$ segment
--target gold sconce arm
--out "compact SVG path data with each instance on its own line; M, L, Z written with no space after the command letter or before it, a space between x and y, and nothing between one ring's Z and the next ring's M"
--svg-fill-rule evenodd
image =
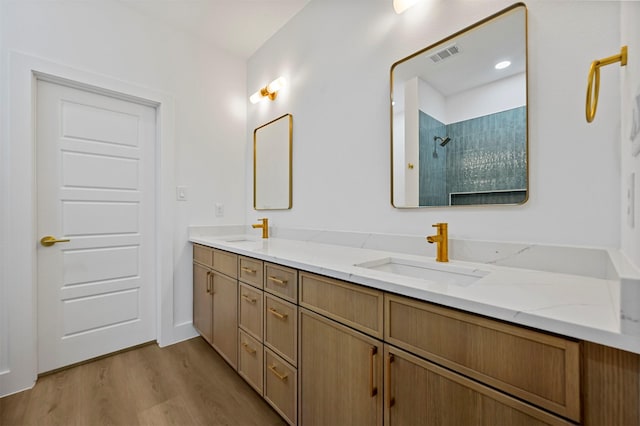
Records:
M595 117L599 95L600 79L600 67L620 62L620 66L627 66L627 46L622 46L619 54L598 60L593 61L590 67L588 78L588 81L586 97L586 119L589 123L593 121Z

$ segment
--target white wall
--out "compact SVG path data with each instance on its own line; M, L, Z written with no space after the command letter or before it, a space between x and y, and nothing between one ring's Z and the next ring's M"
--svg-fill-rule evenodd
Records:
M245 61L144 17L120 2L104 1L20 1L2 0L0 4L0 34L2 66L0 77L2 92L1 176L2 202L0 209L0 240L4 244L9 227L7 186L10 181L12 191L32 192L30 185L6 174L8 164L17 162L31 168L29 158L12 158L6 131L10 116L5 100L10 87L7 63L10 51L17 51L69 67L166 94L173 100L175 134L164 136L174 139L175 153L172 166L176 184L188 186L188 202L174 202L172 227L164 237L169 244L173 243L173 295L163 294L163 301L173 299L173 305L163 307L173 314L173 330L164 330L170 341L192 335L192 274L190 245L187 240L187 225L221 225L242 223L246 209L245 201L246 99ZM35 335L7 335L0 322L0 342L4 351L16 339L35 339ZM8 282L6 277L16 275L3 269L0 293L18 286L32 286L31 282ZM225 217L214 218L214 202L225 203ZM5 363L12 369L20 360L6 360L6 353L0 350L0 371ZM29 265L7 265L6 269L29 268ZM7 310L0 306L0 316ZM13 303L2 298L0 303Z
M526 75L523 73L512 76L453 95L449 96L446 100L447 114L447 120L446 124L459 122L482 116L500 112L526 105Z
M419 205L419 103L419 78L415 77L404 82L404 136L403 140L404 148L404 160L403 165L405 172L404 184L405 182L404 195L406 205ZM413 164L414 168L409 168L407 164Z
M631 153L631 142L630 138L634 98L640 95L640 28L638 24L640 20L640 2L623 2L621 9L621 40L620 45L628 45L628 66L619 69L622 76L621 94L621 166L622 170L621 177L622 181L621 190L622 205L621 224L622 249L630 261L640 268L640 155L634 157ZM635 207L634 228L630 227L627 222L626 186L628 177L631 173L635 173ZM640 143L640 134L637 138L636 143ZM613 48L612 55L617 50ZM597 114L596 120L600 119Z
M291 83L285 95L273 102L248 107L247 139L253 128L287 111L294 115L293 210L266 213L274 226L427 235L433 222L448 221L451 237L560 244L620 247L620 204L619 91L606 89L620 85L618 72L602 72L602 88L597 121L589 126L584 119L586 80L590 62L619 48L619 2L589 2L529 0L529 58L530 200L523 206L452 208L397 210L390 206L389 115L389 70L392 63L513 3L509 0L483 1L458 0L436 1L410 9L402 15L395 15L388 0L361 1L312 1L249 59L247 71L248 94L270 79L286 73ZM256 212L247 208L247 221L255 220ZM251 196L251 185L247 185L247 201ZM250 175L249 152L246 169Z
M420 102L419 109L444 124L449 124L450 122L446 112L447 100L443 95L422 79L419 79L419 96Z

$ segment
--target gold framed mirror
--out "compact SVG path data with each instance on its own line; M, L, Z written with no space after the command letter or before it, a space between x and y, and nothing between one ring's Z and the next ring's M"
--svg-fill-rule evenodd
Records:
M397 208L440 207L446 206L522 204L527 201L529 191L527 89L527 9L523 3L517 3L393 64L390 71L391 171L391 204Z
M292 208L292 141L293 119L292 114L286 114L254 129L253 148L254 157L253 166L253 185L254 189L253 198L255 210L280 210Z

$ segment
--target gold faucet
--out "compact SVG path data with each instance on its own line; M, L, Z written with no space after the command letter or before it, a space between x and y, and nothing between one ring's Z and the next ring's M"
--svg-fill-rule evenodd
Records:
M268 218L260 218L262 219L257 219L263 223L253 224L252 223L252 228L256 229L257 228L262 228L262 238L267 240L268 236Z
M426 238L429 243L437 243L437 248L436 261L441 262L448 262L448 223L437 223L432 225L434 227L438 229L436 235L428 236Z

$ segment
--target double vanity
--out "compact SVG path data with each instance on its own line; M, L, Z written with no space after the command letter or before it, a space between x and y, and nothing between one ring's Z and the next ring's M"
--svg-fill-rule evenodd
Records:
M545 265L543 248L531 246L523 248L508 244L450 241L451 262L443 263L405 249L416 242L408 237L306 234L281 232L274 239L248 235L193 228L190 239L194 244L194 323L199 332L256 391L290 424L632 424L640 423L640 340L632 313L621 314L626 302L620 300L640 284L640 277L614 251L549 247L549 260ZM435 252L421 236L425 253Z

